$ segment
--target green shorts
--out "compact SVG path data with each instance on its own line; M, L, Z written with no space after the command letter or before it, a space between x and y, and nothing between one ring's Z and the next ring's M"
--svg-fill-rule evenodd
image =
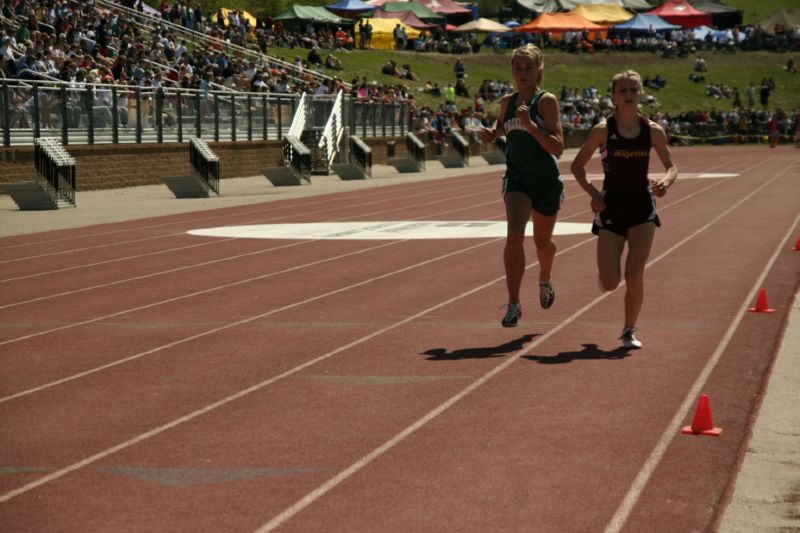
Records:
M543 185L532 180L528 180L521 182L504 176L503 181L503 196L511 192L522 192L531 198L532 205L533 209L545 216L551 216L556 215L564 201L565 195L564 185L560 178L556 180L549 181Z

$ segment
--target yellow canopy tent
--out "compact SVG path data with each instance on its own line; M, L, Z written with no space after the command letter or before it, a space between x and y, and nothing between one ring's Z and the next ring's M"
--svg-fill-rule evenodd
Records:
M400 19L394 18L369 18L364 20L369 22L372 26L372 34L371 45L373 49L391 50L395 48L394 29L398 23L404 28L409 41L415 39L419 36L420 31L410 26L403 24Z
M256 26L257 22L256 18L248 12L242 10L240 19L243 17L249 20L250 24L250 33L255 33ZM231 10L222 6L221 10L225 18L225 25L228 26L228 15ZM216 22L216 13L214 16L214 22ZM244 23L243 19L240 23Z
M626 21L632 18L633 14L616 4L583 4L576 7L574 11L580 14L588 21L604 26L612 26Z

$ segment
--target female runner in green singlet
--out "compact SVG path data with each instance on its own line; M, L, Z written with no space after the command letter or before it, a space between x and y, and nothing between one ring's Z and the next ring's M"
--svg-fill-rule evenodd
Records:
M552 239L558 211L563 201L564 191L556 160L563 152L564 147L559 105L555 96L540 89L543 70L543 56L541 50L529 43L513 51L511 62L512 73L517 89L516 93L504 97L501 102L498 122L491 128L485 128L481 133L482 140L488 143L505 134L507 139L507 171L503 180L503 190L507 222L507 235L504 253L504 262L508 294L507 312L501 322L504 327L515 327L521 315L520 293L525 267L524 235L527 222L532 219L537 257L540 263L539 282L540 305L547 310L556 298L551 276L556 247Z

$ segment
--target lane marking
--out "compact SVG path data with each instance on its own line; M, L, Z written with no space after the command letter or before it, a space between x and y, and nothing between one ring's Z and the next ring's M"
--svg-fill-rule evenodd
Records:
M104 473L126 477L130 477L164 486L185 487L201 485L216 484L244 479L280 477L324 471L320 468L301 467L293 468L181 468L159 467L119 466L99 466L94 469Z
M740 173L722 173L700 172L679 172L679 178L681 181L689 179L720 179L737 177L741 175ZM587 174L587 178L591 180L600 180L604 179L604 174L598 173L594 173L590 174ZM574 180L574 176L566 175L562 178L567 179ZM651 179L659 176L659 173L651 173Z
M505 279L504 275L401 320L348 343L257 384L215 402L102 451L4 494L0 495L0 503L7 501L91 464L115 453L133 446L150 438L246 396L271 384L293 375L304 369L401 326L440 308L444 307L491 286ZM184 342L252 321L281 310L275 309L268 312L168 344L95 369L1 399L3 401L28 394L110 367L159 351ZM675 249L702 232L719 218L774 181L779 176L775 176L727 211L699 230L665 252L650 264L657 262ZM465 389L465 395L519 358L513 356L498 367L484 375L486 379L481 378ZM570 321L579 316L612 293L605 293L579 310L566 320ZM714 184L668 204L663 209L679 204L719 185ZM350 287L339 289L287 306L292 307L348 290ZM493 241L488 241L421 263L426 264L445 257L478 248ZM554 330L545 334L528 347L519 351L524 352L567 325L563 323ZM375 279L380 279L415 268L418 264L398 270L355 285L363 285ZM595 238L589 238L556 253L561 255L588 243L593 242ZM461 398L453 397L441 406L441 412ZM399 435L409 435L415 431L408 428ZM538 264L538 260L525 268L529 269ZM403 440L405 436L397 439L397 435L391 442ZM753 165L754 168L772 159ZM394 446L392 443L385 451Z
M370 463L391 449L495 376L529 353L531 349L537 346L573 322L587 311L606 298L615 293L624 285L624 280L615 291L604 293L578 310L545 334L541 335L469 385L432 410L389 440L366 455L312 491L256 530L259 533L263 533L274 530L328 492L355 474ZM646 264L647 269L660 261L685 243L693 239L774 181L790 167L781 172L693 233L683 239ZM682 404L676 417L678 421L665 430L664 436L673 438L679 421L685 418L695 399L690 393ZM637 490L631 500L630 509L634 505L641 490ZM641 482L642 489L649 476L649 472ZM620 527L627 517L628 510L621 518ZM779 246L779 251L786 245L782 242ZM798 215L792 228L796 225L800 215ZM662 456L658 456L653 469ZM753 295L748 295L748 302Z
M0 264L17 262L92 250L98 248L107 248L127 244L145 242L152 240L185 235L185 231L176 231L176 232L124 241L120 241L45 253L5 260L0 260ZM276 217L271 211L294 208L295 206L282 206L264 214L268 216L267 220L294 218L311 214L319 214L334 211L340 211L349 207L338 204L335 206L316 210L309 213L302 213L282 214ZM424 191L389 199L381 199L368 202L362 202L355 204L359 207L384 203L396 204L399 199L406 200L422 196L431 196L431 191ZM475 196L485 196L484 192L480 191L456 196L451 196L445 199L439 198L430 202L415 204L417 206L448 202L460 198ZM470 183L452 187L449 191L474 189L483 185ZM254 210L243 213L235 213L206 218L212 220L216 218L225 218L253 213L262 213L262 210ZM177 224L188 225L192 220L182 220L152 227L167 226ZM122 232L126 233L151 228L146 226L142 228L119 230L110 233ZM376 211L376 213L384 213L406 208L404 206ZM263 222L263 218L253 222ZM329 202L313 202L319 204Z
M504 237L507 231L506 221L422 221L383 221L335 222L284 224L268 224L197 229L188 231L189 235L234 238L273 239L353 240L392 240L493 238ZM587 234L591 232L591 223L557 222L553 235L566 235ZM529 221L525 233L532 237L534 229Z

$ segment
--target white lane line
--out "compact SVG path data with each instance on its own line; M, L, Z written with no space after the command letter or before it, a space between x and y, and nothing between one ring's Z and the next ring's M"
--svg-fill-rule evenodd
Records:
M0 264L19 262L28 260L74 253L97 249L110 247L184 235L186 231L181 231L157 236L150 236L142 238L77 248L4 260L0 260ZM376 200L369 202L361 202L356 205L360 207L390 202L395 204L400 200L405 200L422 196L430 196L431 192L427 191L390 199ZM306 212L296 213L289 215L281 215L277 219L288 219L334 211L340 211L347 207L340 205L308 213ZM478 185L465 185L455 186L447 191L474 188ZM194 224L194 219L177 222L185 225ZM139 231L140 227L125 231L129 233ZM471 193L464 196L475 196L483 193ZM233 214L220 217L241 216L241 214ZM251 222L264 222L263 218ZM438 200L430 203L443 202L447 200ZM399 208L393 208L385 211L389 212ZM276 220L275 216L266 220Z
M460 300L470 295L485 289L505 279L504 275L489 282L465 292L372 333L295 367L285 372L195 411L124 442L93 455L0 496L0 503L4 502L97 461L183 423L191 420L258 390L268 385L298 372L345 350L349 349L445 306ZM576 312L567 320L572 320L608 296L613 293L605 293ZM664 208L681 203L718 185L714 184L673 202ZM557 255L564 254L583 245L595 241L592 237L560 251ZM448 255L457 255L462 252L468 251L503 239L496 239L474 245ZM703 228L663 254L656 261L665 256L678 246L692 238L704 229ZM276 310L238 322L237 325L261 318ZM321 295L293 305L298 305L326 296ZM411 270L415 265L400 270L395 272ZM342 288L331 293L343 292L347 288ZM362 465L362 467L379 455L379 453ZM108 366L114 366L126 361L119 361ZM467 389L474 390L478 385L474 386L470 385ZM539 262L535 262L525 268L531 268ZM146 353L150 353L165 348L161 347ZM226 327L217 328L214 332L228 328ZM497 374L502 368L495 372L489 371L492 375ZM133 357L137 358L147 354L143 353ZM184 341L178 341L168 346L172 346ZM201 334L191 337L195 338L206 335ZM387 277L394 274L389 273L381 277ZM381 447L383 453L389 449ZM539 343L535 341L529 348ZM513 362L518 356L508 360ZM449 402L448 407L457 401ZM554 331L544 336L553 335ZM558 327L559 331L565 324ZM426 262L433 262L436 258ZM765 187L771 181L761 187ZM503 368L508 365L504 363Z
M343 351L349 349L428 314L435 310L460 300L470 295L485 289L505 279L505 275L497 278L390 325L373 332L327 353L298 365L291 369L188 414L95 454L4 494L0 496L0 503L10 500L25 493L120 451L135 445L147 439L207 413L300 371ZM355 470L348 469L348 477L415 431L407 431L401 433L402 437L391 440L391 447L381 446L379 454L374 452L368 455L369 460L362 459ZM571 321L613 293L605 293L580 309L566 320ZM497 369L489 372L490 376L478 380L481 384L520 357L511 357ZM714 184L675 201L664 208L683 202L719 184ZM583 245L595 241L593 236L561 251L557 255L564 254ZM446 255L456 255L461 252L471 250L503 239L494 239ZM663 257L704 229L703 228L663 254L659 258ZM432 419L458 400L445 402L446 406L429 419ZM557 329L544 335L541 339L547 338L567 324L561 324ZM237 324L255 320L271 312L241 321ZM467 387L467 393L481 385L472 384ZM106 366L115 366L133 358L129 358ZM342 478L340 481L330 486L325 492L331 489L346 478ZM401 269L401 271L411 270L414 266ZM531 268L539 262L535 262L525 268ZM534 341L528 348L535 346L538 342ZM343 288L332 292L341 292L347 289ZM310 504L314 500L309 500L304 507ZM135 359L147 354L138 354ZM216 328L215 332L227 328ZM293 514L302 510L298 507ZM299 305L307 302L300 302L292 305ZM314 499L322 495L320 492ZM322 297L318 296L307 301ZM520 350L523 354L527 349ZM206 335L201 334L192 338ZM390 273L382 277L389 277Z
M753 301L764 280L773 266L779 255L790 240L800 218L799 214L781 241L747 295L739 306L739 310L707 363L696 379L679 408L658 441L631 485L629 490L604 531L608 533L615 533L621 530L640 497L647 483L666 452L669 445L680 432L676 430L686 418L697 399L708 378L720 360L723 353L728 346L747 311L749 303Z
M309 493L256 530L259 533L271 531L278 527L379 457L393 448L406 438L447 410L462 399L528 353L534 348L571 323L587 311L619 289L614 291L606 292L581 308L546 333L535 339L510 356L503 362L492 369L387 441ZM657 263L680 247L705 231L711 226L755 195L774 181L790 167L786 169L766 182L703 226L668 249L647 264L646 269ZM666 430L664 435L674 436L678 422L684 418L685 413L678 413L682 416ZM687 394L687 399L681 407L680 411L688 411L695 397ZM639 497L637 492L632 503ZM783 242L779 249L783 247Z
M268 316L279 311L326 296L327 295L318 295L320 296L287 306L277 310L274 309L257 317L253 317L217 328L208 332L193 335L187 338L180 339L171 343L157 347L147 351L138 353L128 357L78 373L32 388L4 397L0 398L0 404L23 396L25 396L96 373L106 369L114 367L120 364L126 363L171 347L205 336L209 334L240 325L259 318L263 316ZM722 182L718 182L672 202L661 209L667 209L718 186ZM77 325L99 321L107 318L111 318L139 309L120 311L114 315L107 316L89 320ZM584 215L588 211L580 211L568 216L561 218L564 220ZM157 302L146 306L142 306L141 308L151 307L166 302ZM45 331L38 334L32 334L26 337L27 338L50 332L54 330ZM469 247L454 253L454 254L470 250L474 247ZM251 280L240 280L242 281L230 284L232 286L237 284L246 282ZM173 298L172 300L178 300L192 295L183 295L185 296ZM73 325L67 325L57 329L67 329ZM499 239L484 242L483 244L489 244ZM396 244L403 241L399 241L381 246L387 246L392 244ZM274 272L261 277L267 277L275 274ZM419 265L414 265L406 268L414 268ZM360 251L347 255L362 253ZM12 341L6 341L7 344ZM295 267L299 269L303 267ZM15 341L20 339L12 339ZM584 242L591 242L591 240Z
M214 264L273 251L279 248L270 248L252 252L210 260L200 263L195 263L168 270L160 271L136 277L122 279L72 290L49 294L44 296L13 302L0 306L0 310L7 308L75 294L148 278L164 274L168 274L187 269L202 267ZM139 259L147 256L184 249L185 247L181 247L151 253L125 257L88 265L80 265L59 270L44 273L50 274L102 264L132 259ZM446 215L460 210L473 209L494 203L497 201L490 201L477 204L463 208L437 213L437 215ZM232 240L234 238L221 238L216 241L202 243L202 245L214 245ZM481 195L480 193L471 193L466 195L450 197L448 200L458 199ZM386 209L364 215L358 217L376 214L384 214L401 208ZM38 273L11 279L25 279L35 277L43 274ZM441 203L446 200L438 200L417 205L425 205ZM293 246L304 243L292 243ZM350 220L347 218L339 220ZM11 280L0 280L2 282Z

